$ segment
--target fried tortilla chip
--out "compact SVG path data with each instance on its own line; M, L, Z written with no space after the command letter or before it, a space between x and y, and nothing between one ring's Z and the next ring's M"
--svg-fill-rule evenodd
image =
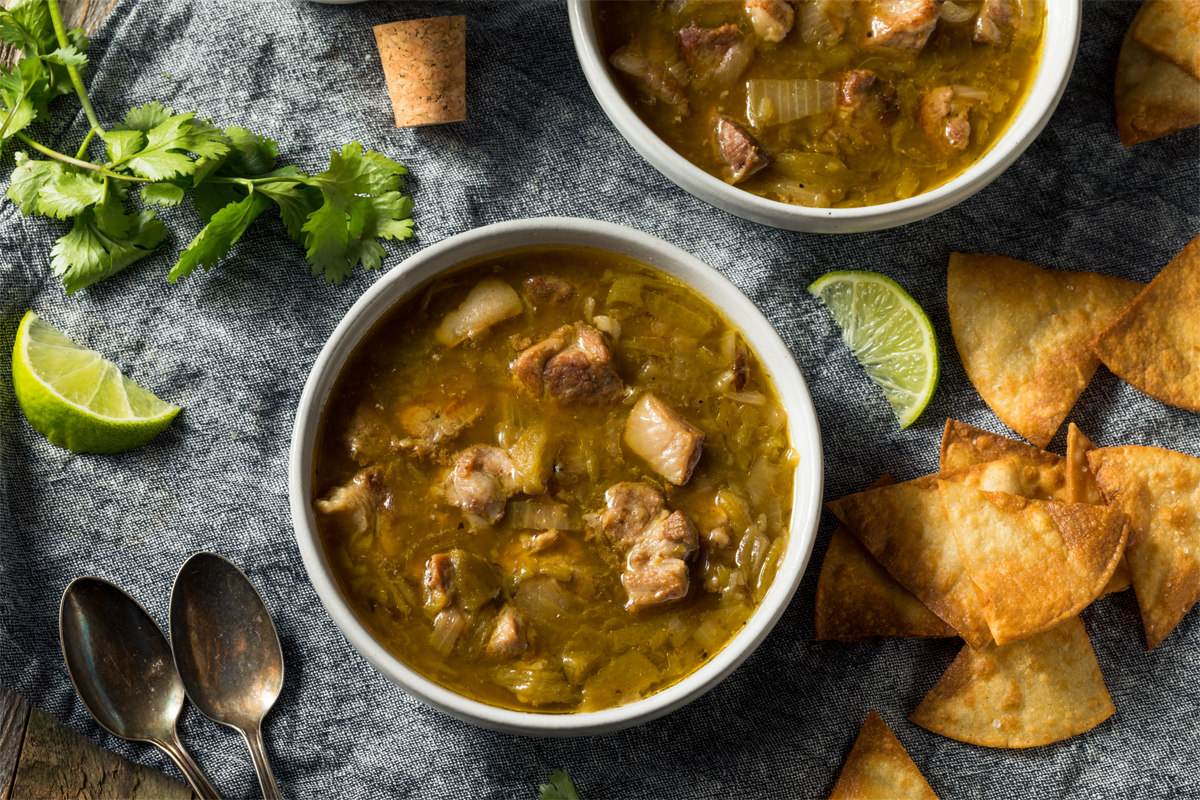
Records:
M1126 553L1132 575L1132 581L1142 618L1147 648L1152 651L1176 626L1200 597L1200 459L1154 447L1127 446L1097 449L1087 454L1089 464L1110 504L1128 515L1131 528Z
M937 796L933 791L902 745L878 713L872 709L863 725L830 796L830 800L937 800Z
M1000 256L952 253L949 261L947 294L953 338L968 377L990 407L1011 428L1039 448L1047 445L1100 364L1089 344L1128 305L1143 287L1139 283L1094 273L1047 270L1028 263Z
M874 641L889 638L939 638L956 636L954 630L925 607L920 601L889 574L843 523L834 533L824 558L817 584L814 623L817 640L835 640L849 642ZM868 488L892 485L894 481L889 472Z
M1008 459L1018 464L1025 473L1026 482L1034 481L1033 492L1022 495L1034 499L1049 499L1066 501L1069 489L1066 463L1062 457L1036 447L953 420L947 419L941 447L939 468L944 473L984 463Z
M966 646L909 718L913 723L954 740L990 747L1021 748L1050 744L1090 730L1116 712L1082 621L1072 617L1054 628L1021 641L1005 645L992 644L980 653Z
M940 638L956 636L955 630L934 614L888 573L843 523L834 533L824 558L816 590L815 629L817 640L835 640L849 642L874 641L889 638ZM871 488L893 484L891 476L886 475Z
M1200 413L1200 235L1188 243L1131 304L1096 339L1093 349L1110 370L1143 393L1170 405Z
M1173 59L1195 65L1195 47L1189 43L1191 31L1181 31L1177 41L1170 41L1173 31L1163 31L1164 23L1169 26L1171 13L1163 2L1146 2L1140 8L1124 38L1117 63L1114 91L1118 131L1123 145L1127 147L1186 129L1200 124L1200 79ZM1172 54L1161 58L1155 51ZM1150 42L1150 46L1140 43L1139 39ZM1191 58L1186 57L1190 47Z
M1074 423L1070 423L1067 438L1067 452L1068 488L1066 502L1105 505L1106 501L1087 462L1086 453L1097 448ZM1131 577L1127 558L1123 554L1103 594L1123 591L1131 587Z
M1109 507L1031 500L1011 494L983 491L942 480L938 484L964 567L974 584L994 642L1004 645L1046 630L1075 615L1101 595L1117 565L1126 544L1126 519L1122 513Z
M826 504L827 508L841 520L891 576L974 647L984 647L991 638L974 585L965 571L945 512L937 485L939 477L991 490L1012 489L1021 485L1020 473L1012 462L1003 460L894 485L871 489Z
M1148 0L1139 11L1130 27L1133 39L1157 55L1173 62L1196 78L1200 79L1200 0Z

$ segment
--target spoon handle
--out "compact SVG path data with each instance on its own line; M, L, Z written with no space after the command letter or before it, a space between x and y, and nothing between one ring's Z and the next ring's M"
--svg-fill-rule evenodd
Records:
M261 723L250 730L241 730L247 744L252 760L265 800L283 800L270 766L261 732Z
M222 800L220 795L207 778L201 769L183 745L176 731L172 730L170 740L153 740L154 744L163 750L184 775L195 793L203 800Z

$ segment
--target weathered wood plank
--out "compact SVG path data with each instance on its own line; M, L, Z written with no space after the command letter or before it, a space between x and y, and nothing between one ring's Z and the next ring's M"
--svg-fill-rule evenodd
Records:
M29 704L23 697L0 686L0 800L5 800L10 797L10 790L17 767L30 710Z
M32 800L94 800L124 798L132 800L190 800L192 793L190 788L150 768L135 764L115 754L102 749L84 737L60 725L48 715L35 708L30 711L25 738L11 792L11 797Z
M81 27L91 35L111 11L117 0L60 0L60 9L62 13L64 24L68 30ZM0 64L7 66L15 62L18 57L18 51L8 45L2 45L0 49ZM12 0L2 0L2 4L6 7Z

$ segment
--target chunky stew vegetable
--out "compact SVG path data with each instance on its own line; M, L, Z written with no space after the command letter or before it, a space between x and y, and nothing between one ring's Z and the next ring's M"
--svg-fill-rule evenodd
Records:
M936 188L969 168L997 141L1020 107L1036 73L1042 45L1043 0L750 0L744 2L603 0L595 5L597 29L617 82L638 114L655 133L693 164L749 192L781 202L814 207L857 207L897 201Z
M768 374L741 336L710 303L671 277L622 256L586 248L539 247L489 256L429 285L392 311L361 343L340 375L324 414L315 467L315 509L324 546L343 590L362 621L388 649L418 672L459 693L494 705L545 712L591 711L627 703L679 681L714 655L741 629L769 588L786 549L796 457L788 439L786 414Z

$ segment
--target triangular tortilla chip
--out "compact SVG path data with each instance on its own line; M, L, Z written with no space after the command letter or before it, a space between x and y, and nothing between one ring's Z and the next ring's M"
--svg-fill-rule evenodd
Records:
M1157 3L1145 2L1140 8L1124 38L1117 63L1114 91L1118 132L1125 147L1180 131L1200 124L1200 79L1169 58L1160 57L1150 48L1138 42L1135 37L1147 15ZM1141 35L1148 41L1153 40L1156 48L1165 43L1158 39L1157 20L1152 17L1151 28ZM1160 48L1165 52L1187 47L1186 41L1175 45Z
M1026 472L1025 481L1035 480L1035 487L1032 493L1023 495L1035 499L1050 499L1066 501L1068 489L1066 462L1062 457L1039 448L953 420L947 419L941 446L939 469L944 473L984 463L1010 458Z
M1097 448L1072 421L1069 426L1067 438L1067 478L1068 488L1066 502L1105 505L1106 501L1087 462L1086 453ZM1131 587L1131 575L1126 556L1123 554L1103 594L1123 591Z
M1136 297L1142 286L1132 281L1088 272L1069 272L1043 269L1035 265L1002 256L950 254L947 294L953 338L967 375L985 401L1006 424L1036 446L1045 447L1090 380L1100 362L1088 345Z
M1116 712L1085 629L1081 620L1072 617L1053 629L1012 644L988 646L982 653L966 646L909 718L913 723L950 739L989 747L1022 748L1050 744L1090 730Z
M900 742L877 712L872 709L863 725L830 796L830 800L939 800Z
M1196 78L1200 78L1200 0L1152 0L1143 4L1130 27L1134 40L1159 56L1173 62Z
M1167 404L1200 413L1200 236L1196 236L1181 251L1095 341L1094 350L1110 370L1142 392Z
M1152 650L1169 634L1200 597L1200 459L1155 447L1128 446L1098 449L1088 453L1088 462L1110 503L1128 515L1131 528L1126 553L1132 575L1133 585L1143 621L1147 649Z
M964 569L942 503L935 475L899 484L868 490L826 504L827 508L845 523L876 560L900 583L974 647L983 647L991 639L974 586Z
M834 533L824 558L817 584L814 621L817 640L835 640L849 642L872 641L889 638L940 638L956 636L955 631L926 607L886 571L843 523ZM893 484L892 477L888 474L873 484L871 488Z
M964 567L977 588L977 595L995 643L1006 644L1049 629L1076 614L1100 596L1115 569L1125 546L1126 520L1122 513L1108 507L1031 500L1010 494L982 491L942 480L938 484Z

